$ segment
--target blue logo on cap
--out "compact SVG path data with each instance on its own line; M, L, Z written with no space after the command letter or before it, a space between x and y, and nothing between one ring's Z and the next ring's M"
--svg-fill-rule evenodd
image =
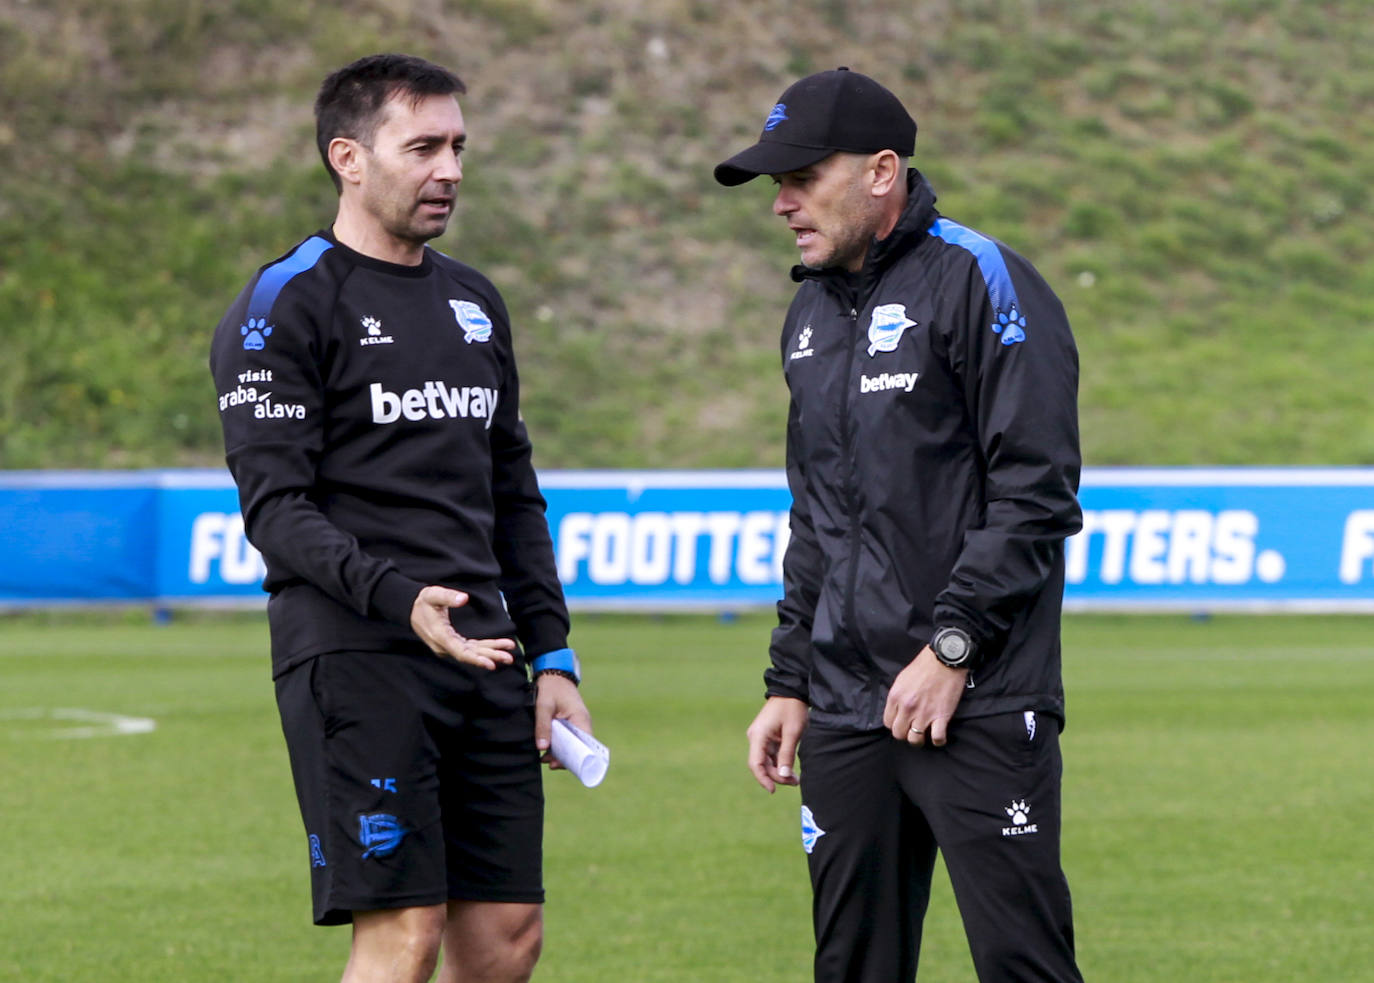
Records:
M764 131L770 131L774 129L782 122L789 118L786 113L787 106L781 103L777 103L770 112L765 122Z

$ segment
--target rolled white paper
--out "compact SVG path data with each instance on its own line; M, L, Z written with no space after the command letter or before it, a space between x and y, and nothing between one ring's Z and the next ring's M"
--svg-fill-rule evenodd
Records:
M555 719L552 723L551 749L555 758L588 788L596 787L603 779L608 769L610 753L608 748L593 737L562 719Z

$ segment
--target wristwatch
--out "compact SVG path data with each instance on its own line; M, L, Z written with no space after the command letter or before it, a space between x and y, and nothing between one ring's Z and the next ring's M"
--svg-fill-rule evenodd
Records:
M938 660L947 667L955 669L965 669L974 667L977 656L977 646L967 631L957 627L947 626L937 630L930 643L932 649Z

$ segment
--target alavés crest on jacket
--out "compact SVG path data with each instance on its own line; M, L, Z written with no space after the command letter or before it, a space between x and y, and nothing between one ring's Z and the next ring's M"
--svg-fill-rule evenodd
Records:
M908 328L916 326L917 322L907 317L905 305L897 303L879 305L874 308L868 330L868 353L870 358L879 352L888 353L895 350L903 334Z

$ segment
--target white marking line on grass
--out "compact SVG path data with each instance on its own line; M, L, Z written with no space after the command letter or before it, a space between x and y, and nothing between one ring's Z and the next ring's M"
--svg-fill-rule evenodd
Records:
M27 737L50 737L60 739L79 739L152 733L156 728L156 721L151 718L137 717L79 708L21 708L9 710L0 710L0 721L74 721L87 725L60 729L40 729L5 728L13 733Z

